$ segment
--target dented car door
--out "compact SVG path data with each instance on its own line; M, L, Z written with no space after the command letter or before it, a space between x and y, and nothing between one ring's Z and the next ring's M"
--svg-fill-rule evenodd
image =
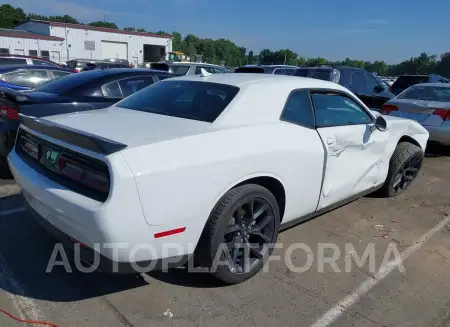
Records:
M317 211L368 190L380 184L382 176L380 169L380 164L388 142L388 134L374 128L375 119L357 102L348 95L336 93L325 93L312 93L311 97L314 107L316 119L317 130L322 140L325 149L326 163L320 196Z

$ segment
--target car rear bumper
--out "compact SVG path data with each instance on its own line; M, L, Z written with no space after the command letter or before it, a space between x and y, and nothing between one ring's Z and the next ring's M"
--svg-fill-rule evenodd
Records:
M128 167L116 162L116 168L112 169L114 174L118 174L117 169L122 170L122 177L116 179L114 188L109 199L103 203L74 192L51 180L32 168L13 150L8 157L9 165L27 205L35 218L49 228L64 244L71 246L78 243L83 244L85 261L90 262L94 255L86 253L100 254L101 261L105 263L101 270L109 271L108 267L133 265L151 264L150 270L157 269L160 260L168 265L173 261L174 266L182 264L182 259L193 253L196 244L190 244L191 239L189 231L194 230L192 224L193 220L182 221L155 226L149 226L144 218L141 205L134 178L126 178ZM157 238L157 234L178 229L183 226L188 231ZM123 268L126 272L130 269Z
M115 261L109 258L81 243L80 243L54 226L45 219L32 208L24 198L23 201L25 207L35 221L60 242L64 247L64 248L74 252L74 261L86 268L94 267L98 270L102 272L118 274L128 274L139 273L144 271L161 270L182 265L186 263L189 259L190 255L181 255L177 257L162 259L147 260L133 263Z
M439 127L424 126L428 131L430 135L429 140L446 146L450 146L450 122L445 122Z

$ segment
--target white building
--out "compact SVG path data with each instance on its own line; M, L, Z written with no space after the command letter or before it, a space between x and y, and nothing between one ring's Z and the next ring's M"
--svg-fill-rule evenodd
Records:
M112 58L125 59L135 64L151 61L159 61L167 52L172 51L172 36L142 32L135 32L84 25L45 21L31 20L11 30L0 29L0 53L18 54L44 57L56 62L63 62L73 59L103 59Z

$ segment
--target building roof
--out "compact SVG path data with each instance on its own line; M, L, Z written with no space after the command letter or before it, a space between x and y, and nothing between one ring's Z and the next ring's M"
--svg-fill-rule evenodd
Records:
M36 39L45 40L60 41L64 41L64 38L57 37L53 36L39 34L21 30L6 29L0 28L0 36L3 37L12 37L19 38Z
M134 35L152 37L163 38L167 38L171 39L173 37L170 35L162 35L153 33L145 32L129 31L118 29L99 27L87 25L77 24L66 23L50 21L40 20L31 19L30 21L40 23L49 24L50 26L61 27L65 27L77 29L80 29L96 31L113 33L130 35Z

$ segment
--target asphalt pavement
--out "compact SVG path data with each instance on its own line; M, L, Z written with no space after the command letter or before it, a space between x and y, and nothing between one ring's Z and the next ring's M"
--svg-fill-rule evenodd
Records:
M119 276L100 273L84 274L77 272L67 273L62 266L55 267L51 273L45 272L56 241L31 219L22 209L17 187L12 180L0 182L0 307L20 317L51 321L60 326L109 326L152 326L209 326L309 326L313 327L386 326L404 327L409 326L450 327L450 189L449 182L450 158L446 156L426 157L423 169L418 179L407 192L398 197L389 199L366 197L281 233L279 241L283 248L276 250L272 258L279 256L284 260L268 262L266 270L245 283L232 286L223 286L207 274L189 273L183 268L172 269L168 273L156 272L141 275ZM371 246L374 250L374 270L369 260L358 266L348 258L360 257ZM23 326L0 313L0 327ZM339 252L334 265L320 263L321 251L328 257ZM295 250L291 245L301 243Z

